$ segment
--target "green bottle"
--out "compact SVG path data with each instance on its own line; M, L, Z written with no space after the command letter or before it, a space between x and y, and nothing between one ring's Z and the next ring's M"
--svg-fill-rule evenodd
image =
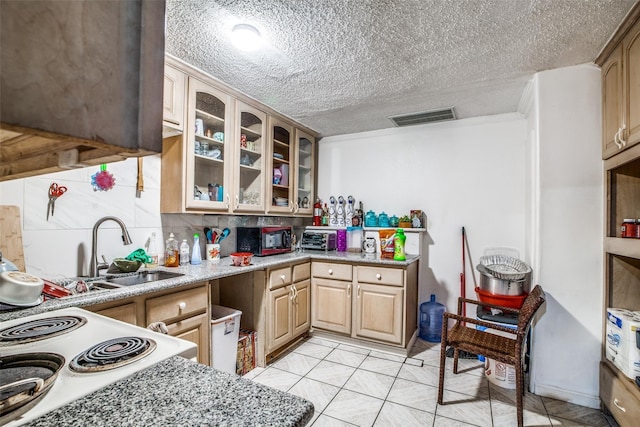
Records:
M406 236L403 229L398 228L396 232L394 239L394 260L399 261L405 261L406 259L405 248Z

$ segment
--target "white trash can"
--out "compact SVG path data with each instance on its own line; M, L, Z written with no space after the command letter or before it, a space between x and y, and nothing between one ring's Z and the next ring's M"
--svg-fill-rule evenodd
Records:
M212 367L232 374L236 374L236 360L241 316L242 312L236 309L215 305L211 305L211 351Z

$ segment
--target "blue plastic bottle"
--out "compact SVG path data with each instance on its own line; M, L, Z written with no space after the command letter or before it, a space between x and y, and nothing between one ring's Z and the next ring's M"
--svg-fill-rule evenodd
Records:
M441 342L443 315L445 311L445 306L435 301L435 294L431 294L429 302L425 302L420 305L420 330L419 334L420 338L430 342Z

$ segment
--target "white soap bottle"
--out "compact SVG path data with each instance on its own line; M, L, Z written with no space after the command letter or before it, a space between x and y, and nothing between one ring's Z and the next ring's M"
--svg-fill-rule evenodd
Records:
M202 260L201 255L199 240L199 235L195 233L193 238L194 240L193 248L191 256L191 264L194 265L200 264Z

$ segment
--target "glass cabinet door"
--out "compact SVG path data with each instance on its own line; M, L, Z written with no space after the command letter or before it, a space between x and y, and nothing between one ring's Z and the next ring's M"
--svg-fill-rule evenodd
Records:
M230 201L228 184L230 184L230 158L232 154L227 138L229 134L230 100L229 96L195 79L189 78L189 97L186 150L185 154L187 163L186 174L187 189L185 195L187 208L191 208L211 210L228 210Z
M294 156L293 146L294 142L293 128L289 125L272 118L269 131L270 133L270 170L271 178L267 187L269 188L268 194L269 196L267 211L274 212L291 214L294 210L293 192L294 182L291 178L295 171L291 169Z
M237 140L234 145L236 147L234 159L235 167L234 178L233 211L263 212L265 208L264 186L265 180L266 148L266 138L262 136L266 135L266 114L241 102L236 102L236 136Z
M296 193L294 213L301 215L312 215L313 211L314 195L315 139L309 135L299 130L296 130L296 152L295 163L297 168L297 172L295 182L295 191Z

